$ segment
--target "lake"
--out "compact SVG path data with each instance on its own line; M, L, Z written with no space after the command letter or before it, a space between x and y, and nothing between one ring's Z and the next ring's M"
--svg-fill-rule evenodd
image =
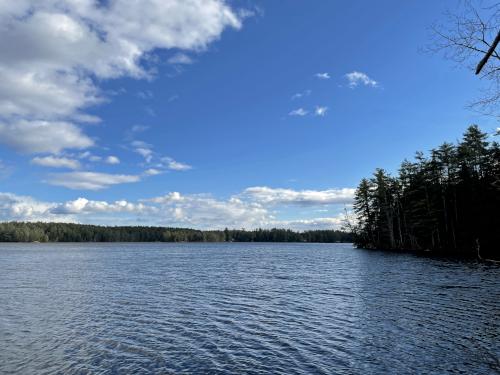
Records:
M122 243L92 244L0 244L0 374L7 374L308 374L429 374L460 373L488 374L500 372L500 267L475 261L353 249L349 244L205 243L153 244Z

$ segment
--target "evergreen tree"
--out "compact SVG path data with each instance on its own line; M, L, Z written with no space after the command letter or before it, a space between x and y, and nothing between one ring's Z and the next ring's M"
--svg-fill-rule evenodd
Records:
M355 231L357 246L394 249L424 250L476 254L480 251L491 256L498 256L498 251L500 220L500 148L498 142L488 142L488 134L482 132L477 125L472 125L466 131L461 142L456 145L445 143L430 152L430 158L418 151L414 162L403 161L397 178L393 178L381 169L377 169L372 180L361 180L355 196L354 209L358 219L358 225Z

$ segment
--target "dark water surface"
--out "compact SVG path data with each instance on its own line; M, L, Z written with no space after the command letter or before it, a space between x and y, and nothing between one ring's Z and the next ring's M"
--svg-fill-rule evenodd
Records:
M433 259L411 255L357 250L342 244L0 244L0 374L35 374L247 374L489 374L500 372L500 267L456 259Z

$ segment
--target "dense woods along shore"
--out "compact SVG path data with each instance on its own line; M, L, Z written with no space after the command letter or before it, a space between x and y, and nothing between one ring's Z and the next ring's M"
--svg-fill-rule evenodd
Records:
M416 250L470 255L486 258L500 258L500 144L490 138L497 138L499 133L490 137L475 125L468 127L461 141L456 144L444 143L437 148L431 150L429 156L417 151L414 161L404 160L396 177L391 176L382 169L377 169L372 178L362 180L357 188L354 207L357 217L357 224L354 228L356 245L363 248Z
M283 229L231 230L219 230L205 231L183 228L152 227L142 226L101 226L66 223L22 222L5 222L0 224L0 242L323 242L327 243L338 242L353 242L352 234L336 230L318 230L299 232Z

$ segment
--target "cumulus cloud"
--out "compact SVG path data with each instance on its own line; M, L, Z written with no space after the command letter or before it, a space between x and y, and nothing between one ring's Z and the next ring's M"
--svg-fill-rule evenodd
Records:
M30 63L16 60L13 56L11 60L5 61L5 53L1 53L0 58L0 116L6 120L10 120L19 117L28 120L74 120L95 122L99 119L92 117L87 117L81 113L81 109L94 105L103 101L98 89L89 78L84 78L72 73L62 73L55 71L56 67L46 66L43 61L34 61ZM23 41L19 41L20 45L15 45L16 41L5 40L8 36L0 25L0 47L2 51L33 48L37 52L46 45L47 41L41 42L38 48L31 45L22 45ZM24 56L18 56L21 60Z
M28 196L20 196L9 193L0 193L0 221L9 221L13 220L22 221L66 221L66 217L63 216L59 217L56 215L51 215L50 210L57 205L56 204L47 202L38 201Z
M87 200L86 198L80 198L61 203L40 201L28 196L22 196L9 193L0 193L0 221L33 221L56 222L79 222L98 223L110 225L117 222L130 223L137 223L137 217L143 215L148 216L158 214L158 207L149 206L139 202L134 203L123 200L119 200L112 202Z
M9 146L23 153L58 153L66 148L83 149L92 146L94 143L92 139L82 133L81 129L71 123L65 122L41 121L33 121L19 120L11 123L0 123L0 142Z
M313 230L339 229L345 224L345 219L342 214L334 217L313 218L311 219L291 220L271 221L268 225L269 227L273 227L290 229L298 231Z
M172 224L206 229L241 228L251 229L260 228L290 228L296 230L325 229L339 228L343 223L343 216L294 220L277 220L273 213L260 203L246 200L236 197L232 197L226 200L216 199L210 196L200 195L184 195L178 192L173 192L165 195L147 200L149 203L158 205L159 211L166 215L161 221L167 225Z
M299 117L306 116L308 113L308 111L303 108L299 108L294 110L293 109L290 113L289 111L289 116L301 116Z
M330 74L327 72L323 72L325 73L316 73L315 76L319 79L321 79L326 80L331 78Z
M120 200L110 203L103 201L94 201L83 198L78 198L78 199L55 205L50 210L51 213L58 214L74 214L103 213L107 214L112 213L138 213L153 212L157 209L154 207L149 207L141 203L134 204L125 200Z
M321 117L325 116L328 110L328 107L324 106L316 106L314 113L316 116L320 116Z
M254 228L266 226L272 218L265 209L254 203L244 202L236 198L231 198L227 200L219 200L203 195L183 195L177 192L173 192L162 196L135 203L124 200L120 200L112 202L100 201L95 201L80 197L78 199L60 203L38 201L30 197L4 193L0 193L0 220L85 222L113 224L117 221L137 224L137 217L143 215L150 225L183 226L210 229L221 229L227 226L237 228Z
M127 183L131 183L140 181L140 176L134 175L112 174L84 171L83 171L81 172L73 172L52 174L46 182L53 185L66 187L70 189L93 190L99 190L107 188L113 185Z
M376 87L378 86L378 82L372 79L366 74L362 72L354 71L352 72L345 75L345 76L348 81L348 84L350 88L354 88L358 86L358 85L362 85L372 87Z
M230 197L226 199L218 199L208 194L183 194L179 192L171 192L160 196L140 200L133 202L127 200L103 201L92 200L82 197L72 200L60 202L48 202L40 201L28 196L22 196L6 193L0 193L0 220L37 221L54 221L77 222L113 225L117 224L174 226L206 229L241 228L251 229L260 228L288 228L299 230L339 228L343 222L343 215L294 219L278 219L276 215L279 204L286 205L297 198L288 198L270 199L274 202L273 211L269 209L269 198L258 202L245 193ZM308 198L308 202L326 201L324 199Z
M120 163L120 159L118 157L110 155L105 160L106 163L109 164L113 165L118 164Z
M151 57L159 49L175 49L186 51L203 51L209 44L218 39L226 28L239 29L246 14L237 12L223 0L146 0L138 2L119 0L103 3L92 0L71 1L67 0L49 0L45 1L21 0L12 4L0 6L0 110L0 121L3 133L19 130L25 135L42 122L54 125L45 129L45 135L38 143L36 137L31 137L30 142L12 141L12 135L8 136L10 140L4 143L24 152L54 152L68 148L85 148L92 145L90 139L82 133L76 122L100 120L85 113L86 108L101 102L103 98L96 81L124 77L143 78L152 76ZM72 136L76 133L80 133L79 142ZM65 128L70 132L60 132L63 122ZM57 140L61 146L54 146Z
M183 195L178 192L173 192L162 196L150 199L149 202L155 203L160 207L160 211L168 213L164 220L165 224L174 222L184 226L191 226L199 228L206 228L221 229L225 227L240 228L254 228L266 226L271 218L269 212L264 208L258 204L244 201L233 196L227 200L218 200L212 197L203 195Z
M253 200L260 203L273 205L278 204L291 204L305 206L341 204L351 204L354 197L355 189L350 188L319 190L296 190L280 188L272 188L264 186L259 186L255 187L250 187L244 190L243 194Z
M78 160L62 157L48 156L43 157L36 157L31 160L31 163L37 165L46 167L59 168L78 169L80 168L80 164Z

